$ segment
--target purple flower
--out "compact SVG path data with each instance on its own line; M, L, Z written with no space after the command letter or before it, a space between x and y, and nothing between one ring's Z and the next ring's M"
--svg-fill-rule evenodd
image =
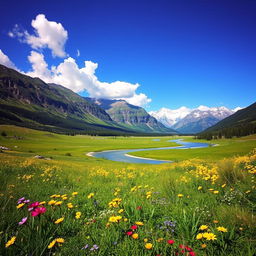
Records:
M21 225L25 224L28 218L29 217L26 217L22 218L22 220L17 224Z
M23 197L19 199L18 200L17 204L19 204L23 203L23 202L25 199L25 197Z
M89 246L87 243L82 249L83 250L87 249Z
M99 248L95 243L95 246L94 244L90 250L91 251L98 250Z

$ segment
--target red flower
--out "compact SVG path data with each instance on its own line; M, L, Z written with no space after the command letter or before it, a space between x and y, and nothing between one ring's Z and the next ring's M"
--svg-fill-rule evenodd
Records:
M192 251L190 251L189 254L191 256L196 256L196 253Z
M192 249L190 247L186 246L185 248L188 252L192 252Z
M173 240L167 240L167 243L172 245L173 244L176 242Z
M46 212L46 208L44 207L39 207L35 208L31 213L31 216L34 217L35 217Z
M185 249L185 245L181 244L178 246L182 249Z
M136 225L132 225L131 228L133 230L135 230L139 227Z
M140 210L143 208L141 206L136 206L138 207L135 209Z
M134 233L132 231L128 231L127 230L126 235L130 236Z

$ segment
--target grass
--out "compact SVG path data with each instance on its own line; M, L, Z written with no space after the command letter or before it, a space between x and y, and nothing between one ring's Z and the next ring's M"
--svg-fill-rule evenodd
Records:
M161 141L153 141L154 138L67 136L9 126L1 126L0 133L4 131L8 136L0 136L0 145L11 149L0 154L0 175L1 179L0 198L1 209L0 214L0 255L18 255L128 255L184 255L247 255L252 256L256 254L255 231L255 198L256 152L248 153L255 145L254 136L240 139L218 141L219 147L208 148L221 151L218 157L209 152L200 159L192 159L189 150L180 151L180 161L172 164L151 165L122 163L87 157L86 152L113 149L144 148L176 145L166 141L172 138L157 138ZM30 199L30 203L26 203L18 208L17 200L22 197ZM37 201L41 204L29 212L28 205ZM53 158L52 160L34 159L35 154ZM30 213L42 210L41 214L33 217ZM17 224L25 217L29 217L23 225ZM200 158L200 149L194 149Z

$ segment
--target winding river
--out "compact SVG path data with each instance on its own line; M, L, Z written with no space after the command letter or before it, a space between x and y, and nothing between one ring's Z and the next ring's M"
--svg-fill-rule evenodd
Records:
M129 155L128 153L134 152L145 151L159 150L174 149L185 149L198 148L202 148L209 147L209 144L205 143L189 142L185 142L181 139L177 140L169 140L169 142L176 142L176 143L181 145L182 146L170 147L149 148L139 149L115 150L104 151L98 152L91 152L87 154L89 156L115 161L130 163L136 163L151 164L155 164L170 163L174 161L161 160L157 160L148 158L143 158Z

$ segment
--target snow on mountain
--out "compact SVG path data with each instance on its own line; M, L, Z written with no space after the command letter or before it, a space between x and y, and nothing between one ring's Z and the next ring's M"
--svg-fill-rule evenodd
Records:
M165 108L161 108L161 109L157 111L152 111L148 113L153 116L159 121L163 123L166 126L175 129L180 132L185 133L195 133L200 132L209 127L215 124L219 121L231 115L242 108L238 107L234 109L229 109L223 106L219 107L208 107L202 105L194 109L190 109L186 107L182 107L178 109L174 110Z

